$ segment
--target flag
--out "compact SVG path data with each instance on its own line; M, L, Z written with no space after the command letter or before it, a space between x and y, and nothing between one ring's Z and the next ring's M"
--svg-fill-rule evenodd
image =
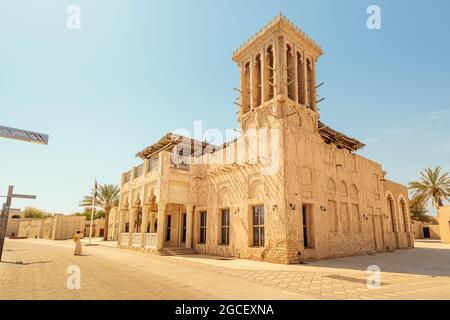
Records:
M95 177L94 190L94 199L96 198L98 191L98 183Z

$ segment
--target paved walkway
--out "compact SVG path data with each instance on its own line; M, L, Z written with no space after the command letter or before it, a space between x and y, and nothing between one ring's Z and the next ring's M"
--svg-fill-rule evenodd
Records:
M0 299L171 299L175 300L182 299L257 299L266 300L273 299L274 295L280 299L305 299L309 297L291 290L273 288L251 281L238 278L216 270L207 270L193 266L181 266L173 260L165 257L153 256L102 246L83 247L85 256L73 256L74 243L69 241L55 241L38 239L12 240L7 239L3 258L0 264ZM79 266L81 273L81 289L69 290L66 285L68 277L67 268L72 265Z
M69 241L27 240L7 240L7 249L13 250L4 252L4 260L14 262L21 261L25 264L0 263L0 287L6 289L0 293L0 299L40 298L67 299L223 299L450 299L450 246L432 242L416 242L416 248L389 253L343 258L316 262L305 265L280 265L260 262L199 255L180 257L159 257L102 246L84 247L86 257L75 257L71 255L73 244ZM65 271L69 264L79 264L82 274L82 290L67 290L65 284L67 277ZM381 289L367 289L367 268L372 264L381 268Z

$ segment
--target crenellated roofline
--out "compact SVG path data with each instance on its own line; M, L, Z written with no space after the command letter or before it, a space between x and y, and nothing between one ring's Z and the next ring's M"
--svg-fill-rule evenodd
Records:
M272 20L267 24L259 31L252 36L246 41L236 50L234 52L232 57L233 61L237 62L241 61L243 56L248 48L257 41L264 35L268 33L272 30L278 29L284 29L308 44L313 51L316 59L321 56L323 52L319 44L317 43L292 22L281 13Z

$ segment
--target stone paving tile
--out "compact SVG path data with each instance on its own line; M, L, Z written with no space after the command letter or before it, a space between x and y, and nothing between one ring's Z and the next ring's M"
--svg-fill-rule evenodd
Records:
M132 253L115 248L97 247L85 248L86 256L74 257L72 246L59 242L29 241L10 240L6 242L3 260L0 264L0 299L46 299L50 300L61 299L65 300L78 299L167 299L175 300L180 299L196 300L201 299L273 299L275 295L281 299L306 299L306 296L279 289L272 291L271 287L253 283L210 268L196 268L191 266L175 264L170 259ZM71 290L67 289L67 268L71 265L78 265L81 270L81 290Z
M358 271L352 271L347 273L341 271L336 273L310 272L304 272L300 271L296 272L275 271L262 273L268 279L274 279L278 281L269 281L270 284L277 287L285 287L289 279L291 280L288 287L293 288L300 292L309 294L313 296L320 296L327 299L408 299L418 299L439 297L441 299L450 299L450 276L435 276L415 274L402 274L383 273L381 278L382 284L381 289L367 289L367 273L364 271ZM247 279L254 273L248 272L237 273L229 270L235 276ZM262 277L259 273L258 280ZM296 279L301 279L298 281L293 281Z
M280 266L280 270L236 269L183 258L152 256L151 261L155 263L162 263L181 269L190 268L199 274L206 273L235 278L238 284L245 281L273 289L273 296L280 294L275 289L296 292L304 297L326 299L361 299L365 300L380 299L428 299L432 298L445 299L450 299L450 275L440 276L421 274L396 273L382 272L381 276L382 286L378 289L367 289L367 273L363 270L354 270L331 268L326 271L322 268L309 265L307 268L299 268L295 271L286 271ZM20 297L20 290L24 290L20 281L13 276L22 266L27 268L29 282L34 287L40 283L40 279L47 279L41 290L34 293L37 298L44 296L46 291L59 285L65 279L65 275L60 274L59 278L52 277L53 272L49 271L42 274L41 269L46 263L45 256L41 256L41 264L31 269L31 265L17 266L13 269L8 270L0 266L0 286L5 279L9 279L8 286L17 286L18 291L14 293L14 297ZM133 283L133 297L137 299L149 298L148 292L142 290L142 281L146 276L138 271L134 272L131 262L129 267L134 273L123 276L123 265L110 266L110 261L106 259L97 259L95 265L102 269L107 269L109 276L113 279L124 277L123 282L106 284L102 283L100 287L107 291L117 292L117 287L129 283ZM20 259L25 263L29 261L37 262L38 257L26 251L14 253L15 260ZM204 291L192 290L179 294L183 296L208 298ZM95 299L95 294L112 298L114 294L109 295L100 290L88 296ZM166 280L163 287L167 285L168 292L172 286L177 287L177 282ZM151 294L165 296L167 290L156 289ZM108 248L104 255L113 254L114 250L125 251L117 249ZM126 251L129 256L138 256L143 254ZM340 264L348 260L339 259ZM73 298L80 297L75 292ZM155 283L159 284L161 280L157 279ZM94 278L89 280L95 284ZM178 296L174 293L170 298ZM67 295L61 294L62 299ZM440 255L434 258L439 259Z

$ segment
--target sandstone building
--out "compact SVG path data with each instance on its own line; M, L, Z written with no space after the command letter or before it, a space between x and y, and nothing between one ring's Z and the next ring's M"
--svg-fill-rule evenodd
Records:
M37 219L29 218L23 220L19 223L18 236L20 238L31 238L35 239L39 238L43 238L44 230L44 219Z
M85 216L68 216L61 214L54 214L53 216L42 219L25 219L19 223L19 232L18 230L19 237L32 238L40 238L54 240L62 240L71 239L77 231L83 232L85 225Z
M439 231L442 243L450 243L450 206L445 206L438 208L439 226L440 230Z
M105 227L105 219L103 218L98 218L93 221L92 233L92 237L98 238L99 237L104 237ZM84 229L79 231L85 232L84 233L84 237L89 237L90 231L90 227L91 221L86 219Z
M24 220L25 219L24 212L19 209L15 209L11 208L9 211L8 215L8 219L6 233L6 237L8 237L13 238L18 236L19 226L20 222Z
M240 70L240 92L238 121L242 132L242 136L220 146L214 146L207 143L177 135L168 134L136 155L144 162L122 174L120 205L111 214L109 236L118 239L120 247L156 253L162 253L183 248L200 253L281 263L296 263L304 259L318 259L413 247L407 187L385 179L386 173L380 164L355 154L364 144L323 124L317 107L316 80L316 64L323 50L281 14L247 41L232 56Z
M412 232L414 239L427 239L440 240L440 232L439 217L435 217L429 216L429 222L412 220L411 222Z

